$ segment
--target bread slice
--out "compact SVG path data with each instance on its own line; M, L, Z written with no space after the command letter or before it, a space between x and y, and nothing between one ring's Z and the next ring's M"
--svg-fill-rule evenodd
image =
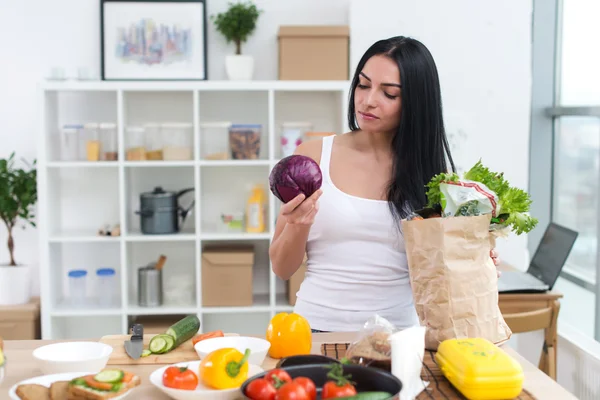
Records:
M21 400L50 400L50 389L45 386L37 384L22 384L17 387L16 393Z
M65 400L102 400L109 399L120 396L126 392L140 385L141 381L140 376L134 376L132 380L128 383L123 386L120 391L116 392L102 391L76 385L70 385L68 391L68 395Z
M67 394L69 386L69 381L58 381L53 383L50 387L50 400L64 400L67 398Z

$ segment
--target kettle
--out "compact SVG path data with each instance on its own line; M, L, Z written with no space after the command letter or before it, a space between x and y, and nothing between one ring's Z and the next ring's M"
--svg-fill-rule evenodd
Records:
M145 192L140 195L140 210L135 213L140 215L140 223L142 234L167 234L178 233L185 220L186 217L194 205L195 199L187 209L182 208L178 202L180 197L185 194L194 190L194 188L188 188L177 192L165 191L162 187L158 186L151 192Z

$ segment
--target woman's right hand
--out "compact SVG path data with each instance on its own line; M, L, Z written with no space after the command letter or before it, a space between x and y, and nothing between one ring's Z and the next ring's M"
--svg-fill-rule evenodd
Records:
M281 206L280 214L284 219L287 224L305 226L309 226L313 224L315 216L318 211L319 206L318 201L319 197L323 194L321 189L319 189L308 198L305 199L305 194L300 194L293 199Z

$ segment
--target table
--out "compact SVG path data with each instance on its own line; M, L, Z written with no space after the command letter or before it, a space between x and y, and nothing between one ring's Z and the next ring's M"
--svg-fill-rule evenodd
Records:
M545 330L544 341L542 345L542 354L539 363L539 368L552 378L556 380L557 376L557 334L558 315L560 308L560 303L559 299L564 295L554 290L543 293L522 293L512 294L504 293L499 295L499 308L503 314L514 314L540 310L550 307L553 311L553 317L549 328ZM506 264L500 264L499 270L515 270L514 268ZM532 327L531 331L536 330L536 327Z
M21 341L6 341L4 345L7 358L6 378L0 389L0 399L4 396L10 387L19 381L41 375L40 371L36 368L32 353L35 348L51 343L61 342L57 340L25 340ZM503 348L522 365L525 375L524 388L538 400L555 399L567 400L576 398L549 377L510 348ZM136 398L149 398L159 400L169 398L151 384L148 378L151 373L162 365L143 365L137 366L125 365L121 367L139 375L142 379L142 384L136 390ZM318 333L313 335L312 353L320 354L322 343L341 343L354 341L357 333ZM263 364L263 369L269 369L275 367L277 361L268 357Z

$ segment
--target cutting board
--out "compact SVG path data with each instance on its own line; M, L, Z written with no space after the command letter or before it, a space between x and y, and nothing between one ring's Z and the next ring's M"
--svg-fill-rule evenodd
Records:
M108 365L122 364L127 365L162 364L171 364L180 362L195 361L200 359L193 347L193 344L191 339L181 344L181 345L169 352L164 354L152 354L146 357L141 357L138 359L132 359L126 352L124 346L124 342L130 339L131 335L109 335L101 337L100 342L108 345L112 347L113 351L108 361ZM144 334L144 349L148 349L149 340L157 334ZM240 336L236 333L225 333L224 336Z

